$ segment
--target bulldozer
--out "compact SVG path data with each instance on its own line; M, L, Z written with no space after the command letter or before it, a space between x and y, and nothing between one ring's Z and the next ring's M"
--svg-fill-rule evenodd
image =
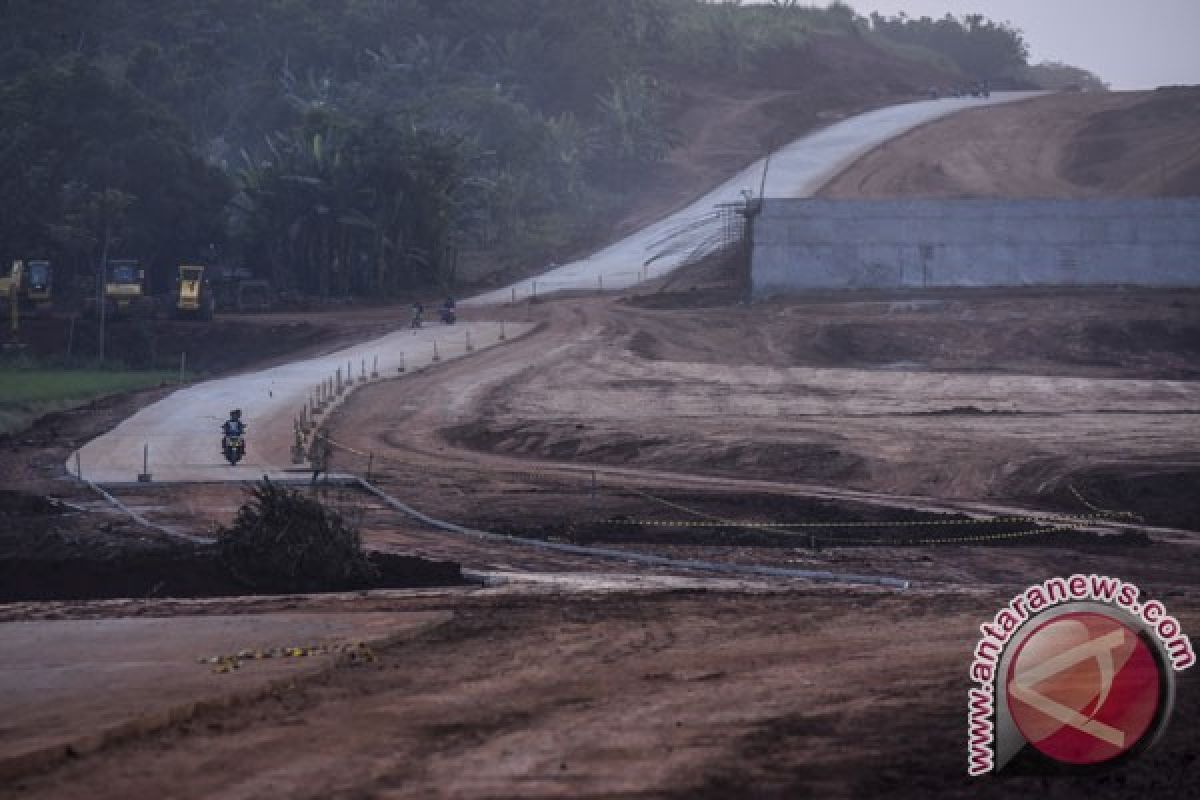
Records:
M145 272L137 259L113 259L108 261L103 288L103 300L106 306L105 315L115 318L128 316L149 317L155 316L156 307L154 299L147 294L145 286ZM97 311L97 297L89 297L84 310L90 315L95 315Z
M215 308L215 298L205 274L206 267L197 265L180 265L176 292L172 309L173 317L188 317L212 320Z

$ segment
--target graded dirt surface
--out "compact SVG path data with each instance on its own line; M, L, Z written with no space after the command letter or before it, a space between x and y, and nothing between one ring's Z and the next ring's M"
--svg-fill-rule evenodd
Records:
M323 487L325 501L360 523L370 548L456 561L485 578L494 588L262 598L176 599L17 604L4 607L3 620L112 619L240 614L265 619L279 613L451 611L454 620L381 652L377 663L353 665L83 756L0 789L0 797L689 797L1017 797L1053 785L1067 797L1104 786L1110 796L1189 796L1198 790L1190 750L1199 691L1192 671L1181 674L1177 715L1163 742L1136 762L1089 779L1057 776L1028 762L993 780L967 781L964 740L967 668L978 625L1025 585L1051 576L1095 572L1139 582L1190 629L1200 623L1194 498L1195 338L1198 297L1181 292L967 292L904 296L829 295L790 305L739 307L681 277L671 291L638 298L562 298L497 311L533 331L504 347L362 388L331 415L335 469L364 475L367 465L355 451L374 454L372 479L391 495L434 515L500 533L729 565L761 565L904 577L914 588L899 591L654 567L433 530L353 488ZM118 496L151 519L202 535L234 514L244 491L235 485L121 487ZM820 547L791 529L744 529L738 522L819 523ZM1153 503L1113 486L1158 487ZM964 520L971 542L936 521ZM1097 513L1089 505L1142 514L1142 520ZM996 524L987 511L1039 518ZM678 522L728 522L712 528L683 528Z
M978 624L1006 600L1000 593L883 593L840 589L833 591L575 592L494 590L474 594L340 598L338 611L454 610L454 619L380 652L378 662L343 668L237 707L207 711L171 729L86 756L42 776L29 776L0 789L3 798L268 797L318 798L505 797L670 798L793 797L1025 797L1053 790L1055 796L1194 796L1197 786L1192 743L1200 692L1193 672L1182 673L1174 723L1154 750L1122 768L1080 777L1058 777L1025 765L993 779L970 780L965 776L966 675ZM1200 624L1200 596L1165 598L1187 628ZM314 598L291 598L288 605L301 612L329 605ZM262 600L243 609L264 612L281 603ZM173 613L197 613L182 604Z
M654 311L604 299L563 300L526 307L539 328L529 337L495 353L483 370L467 363L360 393L334 421L334 438L359 451L376 453L381 474L404 474L405 498L422 497L416 469L455 478L463 468L497 473L573 469L581 484L590 469L602 465L600 484L621 488L628 481L670 485L673 474L691 476L682 484L750 488L746 480L919 497L1019 503L1064 488L1073 474L1106 465L1127 465L1146 472L1197 469L1191 442L1200 418L1200 383L1195 382L1200 326L1200 293L1081 290L933 293L905 296L833 295L787 304ZM360 468L348 451L338 456L347 470Z
M1096 198L1200 195L1200 87L1177 87L1148 92L1066 93L1018 104L971 111L916 130L884 144L843 172L819 192L819 197L852 199L994 197L1017 198Z
M255 616L209 615L168 619L141 618L0 622L0 638L5 644L0 659L0 715L5 719L0 744L0 776L5 778L76 755L99 748L111 740L157 729L192 716L198 705L218 706L267 692L274 684L329 669L342 651L367 653L372 644L377 647L450 619L447 612L423 612L412 614L279 614ZM214 664L206 661L243 653L271 654L278 657Z

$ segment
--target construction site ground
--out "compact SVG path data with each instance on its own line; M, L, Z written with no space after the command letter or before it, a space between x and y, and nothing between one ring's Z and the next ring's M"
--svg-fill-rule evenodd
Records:
M534 333L502 348L358 391L337 412L330 431L339 444L375 455L372 480L387 493L433 516L500 533L724 564L759 564L912 580L902 591L653 567L432 530L355 488L327 486L324 499L358 521L371 548L456 561L489 585L428 593L9 604L5 620L293 611L446 610L454 619L384 651L380 663L347 667L234 708L208 710L165 730L115 745L14 784L9 796L290 795L327 796L724 796L749 780L762 796L950 793L1007 796L1045 783L1040 771L988 784L966 783L963 750L965 671L977 626L1024 584L1081 571L1115 575L1152 588L1190 628L1200 621L1196 504L1194 345L1200 294L1141 291L987 291L905 297L829 296L770 306L728 305L728 289L694 291L684 278L671 289L639 298L567 298L524 304L498 313L538 324ZM245 489L216 485L120 487L113 493L154 522L202 535L233 517ZM1172 737L1117 777L1132 791L1192 785L1185 740L1196 692L1187 672ZM5 454L10 463L46 452L40 426ZM986 512L1005 517L1060 512L1074 518L1051 523L971 521ZM335 455L335 470L365 475L366 465L348 448ZM113 517L108 536L161 537ZM829 524L814 528L739 528L735 523ZM67 526L96 519L66 510ZM1095 511L1135 511L1141 521Z
M167 726L25 772L0 787L0 798L85 797L840 797L1193 796L1199 787L1194 748L1200 691L1196 670L1180 673L1174 721L1162 741L1138 759L1097 774L1073 777L1024 759L994 779L966 778L966 689L978 627L1023 587L1056 575L1094 572L1135 582L1163 601L1188 632L1200 631L1200 456L1200 291L1056 289L833 293L746 306L724 272L709 266L621 295L563 296L468 313L534 324L533 332L507 345L356 391L330 419L335 471L368 478L380 491L436 518L528 541L483 538L431 528L356 486L330 483L312 490L359 524L369 548L460 563L474 585L329 595L34 601L0 605L0 622L248 615L447 612L448 618L355 662L301 677L256 697L194 709ZM67 454L156 396L145 393L50 418L5 443L0 462L11 495L0 509L10 528L35 532L0 544L52 562L88 545L120 557L128 540L171 550L171 530L207 538L245 499L245 486L149 484L113 487L113 495L167 532L140 527L64 475ZM687 561L691 566L652 565L535 546L576 544ZM718 570L752 565L833 573L818 582ZM910 580L907 590L863 585L861 577ZM1040 108L1035 101L985 114ZM71 503L49 511L48 495ZM20 734L5 726L0 747Z

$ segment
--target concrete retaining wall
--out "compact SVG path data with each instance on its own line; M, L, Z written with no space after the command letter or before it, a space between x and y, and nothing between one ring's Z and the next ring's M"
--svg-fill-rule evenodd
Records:
M755 222L751 276L755 296L818 288L864 288L1074 285L1200 286L1200 198L1077 201L1039 200L916 200L850 201L767 198Z

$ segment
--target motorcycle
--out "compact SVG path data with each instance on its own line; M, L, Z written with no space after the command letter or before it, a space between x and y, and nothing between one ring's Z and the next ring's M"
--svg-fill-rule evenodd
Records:
M246 450L245 446L244 433L225 433L222 438L222 454L230 465L236 465L245 455Z

